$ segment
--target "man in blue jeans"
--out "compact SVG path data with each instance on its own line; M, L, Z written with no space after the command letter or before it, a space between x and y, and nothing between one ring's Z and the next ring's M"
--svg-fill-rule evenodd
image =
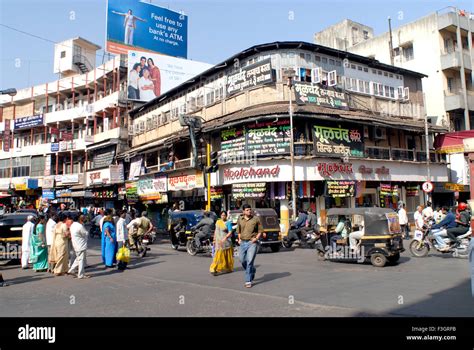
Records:
M257 217L252 215L252 211L250 205L246 204L243 207L243 213L239 218L237 224L237 230L239 243L240 245L239 258L245 271L245 288L252 288L252 282L254 279L256 271L254 264L258 246L258 240L263 233L263 228L260 219Z

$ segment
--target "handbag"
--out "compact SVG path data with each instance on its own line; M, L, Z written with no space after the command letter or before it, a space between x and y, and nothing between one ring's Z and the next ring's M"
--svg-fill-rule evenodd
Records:
M116 255L116 259L125 263L129 263L130 259L130 249L124 246L120 248L119 249Z

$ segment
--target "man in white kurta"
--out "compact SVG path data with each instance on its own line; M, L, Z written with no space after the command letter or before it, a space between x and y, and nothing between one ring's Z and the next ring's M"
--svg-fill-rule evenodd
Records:
M33 234L34 226L35 226L33 222L34 220L34 216L30 215L27 218L27 222L23 225L22 232L22 245L21 264L23 269L27 269L28 268L30 249L30 243L31 235Z
M78 273L77 277L81 279L90 277L84 274L85 266L85 260L87 248L87 241L88 233L83 224L84 220L84 216L80 214L78 221L74 221L70 228L72 244L75 252L75 259L70 268L67 274L72 274L75 269L78 268Z

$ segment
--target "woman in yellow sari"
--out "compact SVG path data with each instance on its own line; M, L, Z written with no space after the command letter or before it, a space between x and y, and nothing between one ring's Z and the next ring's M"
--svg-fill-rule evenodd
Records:
M233 250L232 243L230 238L232 234L232 223L227 220L227 215L225 211L221 211L221 218L216 223L216 229L214 235L214 242L215 254L212 263L210 267L210 271L213 275L217 275L220 272L233 272L234 263Z
M61 276L66 275L68 271L69 253L68 249L70 236L69 228L66 223L67 219L66 215L63 213L59 213L59 222L55 225L54 232L54 238L51 251L51 257L50 261L56 264L53 271L55 276Z

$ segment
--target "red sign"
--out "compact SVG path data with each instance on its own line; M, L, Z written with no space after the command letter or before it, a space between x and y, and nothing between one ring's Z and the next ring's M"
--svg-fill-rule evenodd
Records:
M428 182L423 183L422 188L425 193L427 193L432 192L434 187L432 182L426 181Z
M336 173L347 174L351 174L353 173L352 164L350 163L319 163L317 167L318 172L324 177L329 177Z
M381 168L377 168L375 169L375 173L379 175L388 175L390 174L390 170L387 168L383 166ZM374 173L373 168L364 167L366 166L362 165L359 168L359 172L362 174L370 174Z
M10 138L10 121L9 119L5 119L5 126L3 134L3 149L5 152L9 152L10 148L11 139Z
M62 135L62 140L65 141L72 141L73 139L73 134L71 133L63 132Z
M240 170L234 170L228 169L224 170L224 180L244 179L257 178L273 177L277 177L280 171L280 167L278 165L273 168L266 167L264 168L256 168L250 167L249 169L243 168L238 169Z
M60 133L58 128L52 127L50 129L50 134L55 135L59 135L59 133Z

